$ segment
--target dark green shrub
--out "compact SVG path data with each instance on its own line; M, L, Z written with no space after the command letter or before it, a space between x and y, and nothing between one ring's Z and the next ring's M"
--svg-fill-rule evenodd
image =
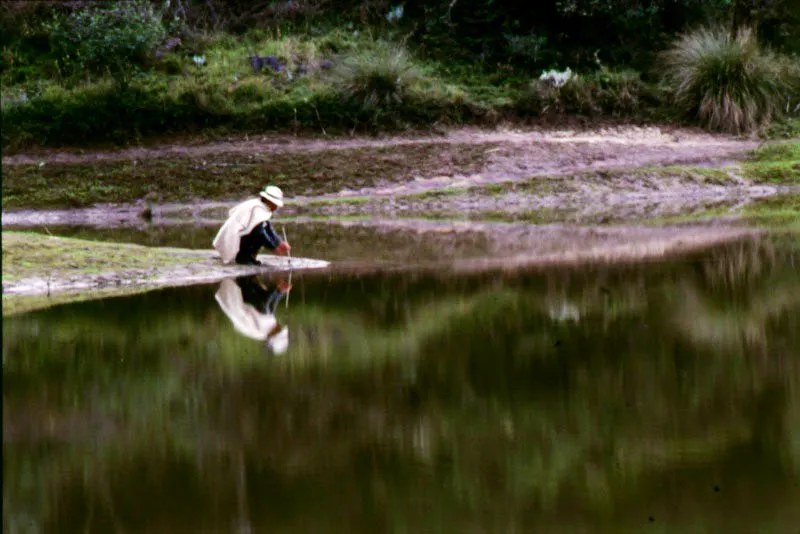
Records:
M541 78L533 82L528 89L519 95L515 107L518 112L525 115L558 114L574 114L589 115L606 114L614 116L631 116L640 112L646 107L654 107L659 104L654 90L645 83L636 71L614 71L603 68L598 71L583 75L571 74L568 70L555 79Z
M603 69L592 76L595 85L596 99L599 106L604 112L614 115L624 115L637 112L642 108L643 100L647 98L648 90L639 73L634 71L612 71Z
M774 115L780 112L785 98L791 91L791 80L787 79L784 59L761 47L752 31L743 27L734 36L722 29L703 29L681 36L667 52L663 53L665 82L671 87L674 103L686 112L696 116L709 129L737 133L749 132L768 124Z
M60 62L69 73L89 72L102 73L109 72L121 83L127 83L136 71L144 66L155 48L166 36L160 13L153 9L151 4L143 0L110 3L101 7L77 10L67 16L58 16L48 25L52 46Z

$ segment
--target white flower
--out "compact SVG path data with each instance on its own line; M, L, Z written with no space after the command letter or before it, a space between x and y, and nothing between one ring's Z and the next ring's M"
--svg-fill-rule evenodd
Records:
M200 56L196 55L192 57L192 61L197 65L203 65L207 62L205 56Z
M564 84L575 76L575 75L568 66L564 71L560 72L555 70L547 71L543 71L539 79L542 81L547 81L553 84L553 86L558 88L564 85Z

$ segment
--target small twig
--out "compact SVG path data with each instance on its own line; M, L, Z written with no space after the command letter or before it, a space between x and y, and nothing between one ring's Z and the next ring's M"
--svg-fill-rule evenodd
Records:
M327 137L327 133L322 122L322 120L317 108L317 107L312 104L312 106L318 119L323 135Z
M448 25L452 25L451 12L457 2L457 0L452 0L448 7L446 14L447 23Z
M45 225L43 228L47 234L51 236L51 237L53 236L49 230Z
M216 13L211 0L207 0L206 3L210 11L212 19L213 29L216 30L219 28L219 20Z
M291 258L291 252L287 250L287 254L289 258L288 262L290 269L289 279L288 283L290 287L287 293L286 298L286 307L288 310L290 291L291 293L291 281L293 272ZM282 228L283 232L284 242L288 243L285 227Z

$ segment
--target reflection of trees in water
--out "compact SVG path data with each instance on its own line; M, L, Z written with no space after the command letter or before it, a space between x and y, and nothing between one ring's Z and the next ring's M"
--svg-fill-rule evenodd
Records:
M88 418L121 403L125 425L98 440L77 434L32 462L25 442L10 443L16 474L5 474L5 510L24 510L18 503L24 478L46 482L47 493L26 496L31 517L48 517L52 524L92 521L97 531L113 531L112 516L129 530L146 519L150 530L190 525L227 529L237 522L283 529L343 524L342 528L384 530L389 526L420 528L481 526L501 532L542 521L622 517L644 505L665 507L689 495L709 525L735 514L700 491L718 478L728 494L751 502L749 509L785 506L780 480L800 463L798 389L797 278L777 251L769 255L750 244L716 251L711 261L609 271L601 268L501 281L486 279L454 290L437 281L431 291L422 281L397 283L358 281L365 298L359 300L353 284L327 300L313 301L314 286L308 283L308 305L294 309L291 321L298 334L284 359L230 361L246 345L221 335L210 318L196 311L177 318L178 330L154 330L159 342L150 346L146 374L115 367L130 334L95 339L95 352L107 357L79 379L106 377L114 385L81 406L78 417ZM717 313L758 325L772 364L761 365L735 326L719 329ZM179 365L170 357L188 330L196 336ZM577 310L578 320L553 316L551 309L564 301ZM216 335L225 365L199 350ZM88 347L92 342L77 320L71 333ZM28 337L13 345L22 352L33 345ZM763 468L770 479L752 478L752 473ZM54 358L44 346L40 359Z

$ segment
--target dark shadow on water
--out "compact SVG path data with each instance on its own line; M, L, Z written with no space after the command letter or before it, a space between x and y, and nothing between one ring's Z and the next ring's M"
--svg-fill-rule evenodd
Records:
M718 247L691 260L620 267L593 267L451 277L429 272L367 274L295 273L288 303L275 297L287 285L277 278L261 277L53 307L3 320L4 526L6 531L173 532L648 532L788 532L800 523L800 448L797 436L800 420L800 251L795 244L749 241ZM284 353L265 351L265 337L279 324L292 332Z

